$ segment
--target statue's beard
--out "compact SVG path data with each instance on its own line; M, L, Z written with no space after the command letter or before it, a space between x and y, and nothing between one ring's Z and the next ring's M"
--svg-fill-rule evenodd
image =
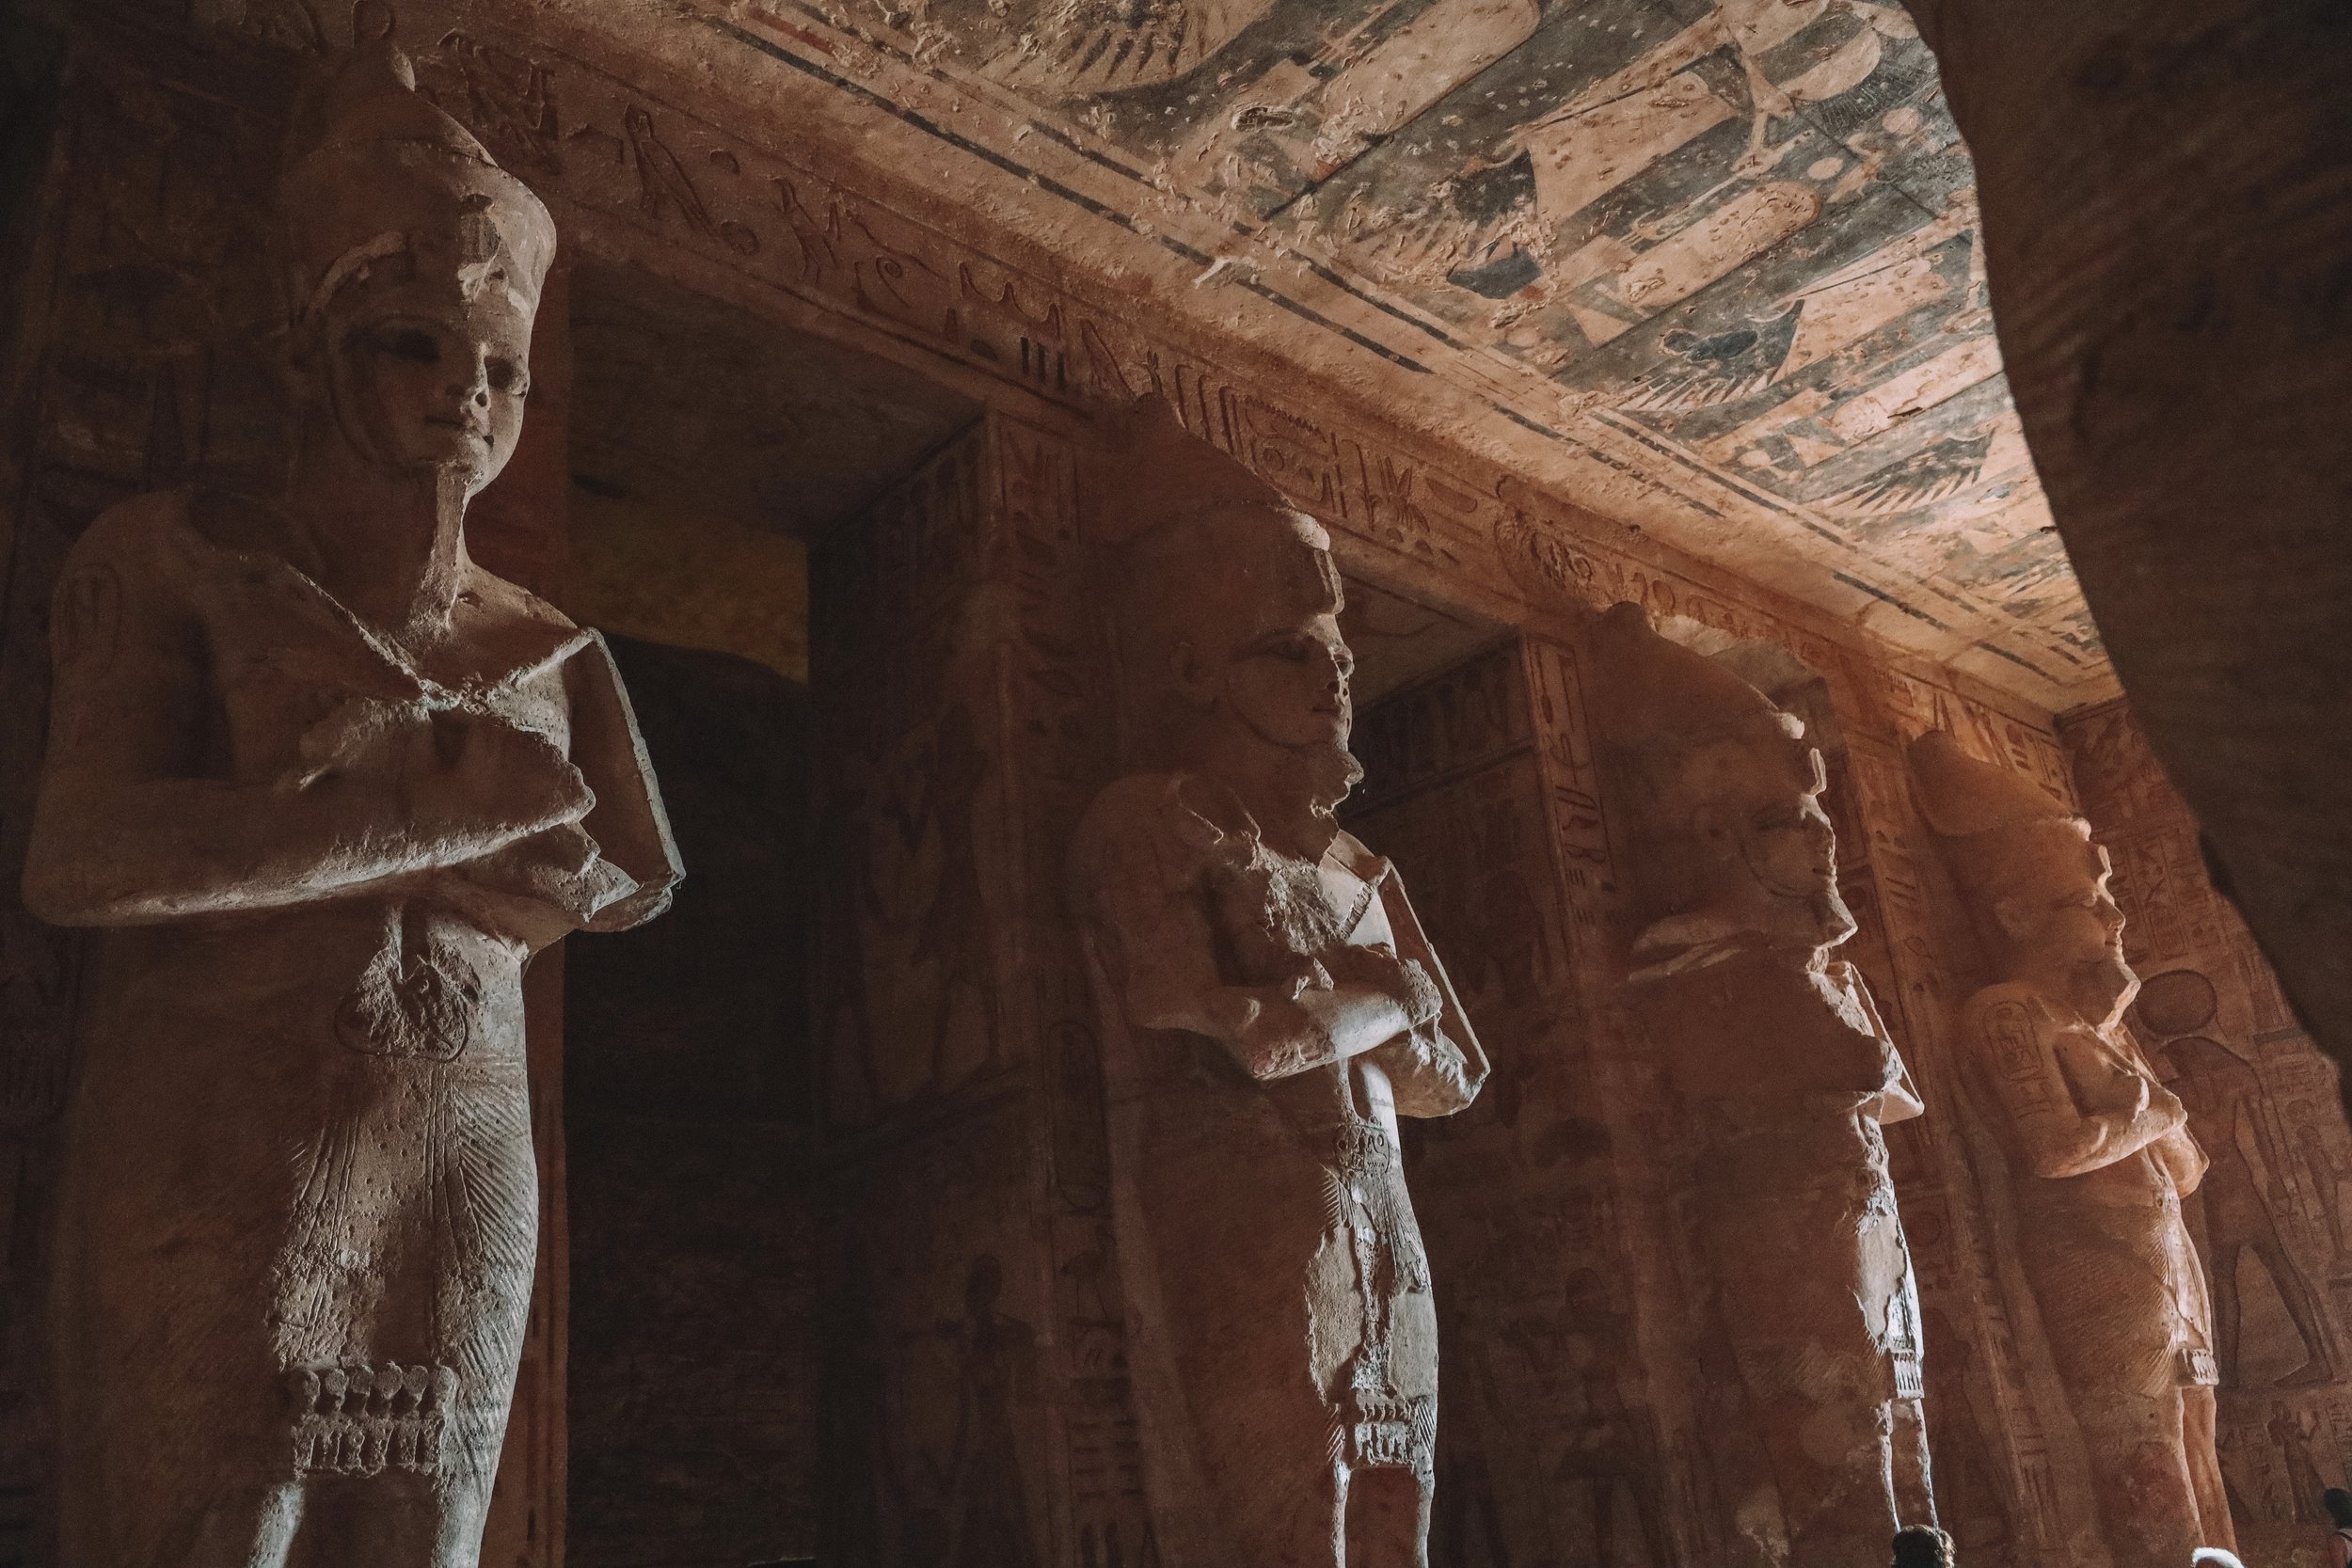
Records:
M1832 879L1816 896L1816 910L1824 936L1824 947L1835 948L1851 939L1859 930L1858 919L1844 899L1836 882Z
M2139 980L2125 959L2112 951L2103 954L2099 959L2079 966L2074 973L2076 1006L2090 1022L2102 1026L2118 1021L2139 990Z
M1319 815L1331 816L1363 776L1363 768L1343 742L1337 741L1299 748L1293 753L1302 775L1306 792Z

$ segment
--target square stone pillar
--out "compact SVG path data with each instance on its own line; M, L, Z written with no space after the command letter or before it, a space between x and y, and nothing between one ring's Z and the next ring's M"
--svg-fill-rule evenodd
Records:
M812 688L817 713L818 975L813 1013L828 1129L819 1251L827 1276L820 1412L829 1438L819 1503L826 1560L883 1565L968 1560L1074 1567L1148 1561L1140 1464L1127 1390L1094 1023L1062 884L1068 836L1115 762L1111 689L1085 590L1073 439L997 411L812 549Z
M1617 886L1586 713L1584 652L1571 641L1527 636L1386 698L1359 717L1355 746L1367 776L1345 816L1351 831L1396 863L1495 1066L1480 1100L1454 1118L1413 1124L1407 1137L1409 1179L1432 1265L1440 1319L1439 1473L1431 1560L1458 1568L1544 1561L1748 1562L1726 1507L1761 1465L1724 1401L1734 1385L1692 1309L1694 1275L1667 1181L1665 1091L1616 1002L1608 935Z

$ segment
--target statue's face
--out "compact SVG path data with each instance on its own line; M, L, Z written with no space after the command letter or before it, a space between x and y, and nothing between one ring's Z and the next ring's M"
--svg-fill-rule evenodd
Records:
M366 305L335 325L331 371L335 414L347 438L371 460L397 469L454 469L475 492L498 476L514 451L524 415L532 322L530 311L507 290L490 287L469 298L422 305L397 297L372 310Z
M1172 682L1190 706L1239 724L1265 744L1287 751L1344 752L1352 728L1351 679L1355 660L1338 627L1341 586L1320 529L1301 517L1244 508L1210 515L1195 523L1205 539L1184 573L1163 585L1187 624L1173 651Z
M1220 697L1225 705L1263 739L1286 749L1345 748L1352 729L1351 678L1355 661L1332 615L1322 613L1299 625L1261 633L1235 649L1222 675Z
M2138 981L2123 954L2124 918L2110 891L2111 866L2105 848L2057 826L2024 848L2033 861L2017 888L2000 899L1995 912L2016 949L2036 955L2038 961L2069 974L2079 1008L2097 1022L2117 1017L2137 992Z
M1788 943L1818 946L1835 943L1852 934L1852 920L1837 891L1835 829L1819 800L1825 782L1818 752L1776 734L1761 734L1714 750L1719 792L1701 809L1697 827L1712 868L1703 875L1710 888L1704 900L1738 923Z
M1835 829L1819 800L1825 783L1818 751L1806 751L1808 774L1803 788L1760 789L1747 812L1732 823L1747 870L1769 891L1778 896L1812 900L1834 895L1836 876Z

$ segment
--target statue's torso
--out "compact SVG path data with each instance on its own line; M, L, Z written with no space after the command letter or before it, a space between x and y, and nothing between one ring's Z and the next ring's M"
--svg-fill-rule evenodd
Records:
M190 915L106 933L74 1107L62 1247L73 1343L67 1352L92 1404L160 1400L157 1442L199 1430L223 1464L265 1476L440 1470L494 1457L533 1272L536 1210L521 995L522 946L459 915L416 881L256 911ZM177 512L157 508L118 564L168 585L198 743L196 777L293 792L307 768L304 736L353 702L396 708L421 701L418 679L361 635L313 583L278 560L217 547ZM516 680L421 692L426 704L456 701L568 743L564 677L554 664ZM175 1367L162 1396L153 1377L111 1378L114 1366Z
M1992 987L1972 998L1967 1012L1977 1101L1994 1119L2010 1155L2019 1245L2067 1377L2153 1387L2215 1382L2208 1286L2184 1217L2180 1191L2202 1162L2185 1127L2079 1175L2036 1175L2019 1125L2011 1116L1993 1111L2004 1102L1994 1074L2023 1083L2063 1055L2078 1063L2065 1110L2075 1117L2125 1108L2137 1098L2130 1080L2146 1077L2153 1092L2163 1093L2135 1052L2019 984Z
M1247 1447L1262 1429L1264 1446L1319 1455L1336 1432L1351 1465L1425 1469L1433 1462L1438 1347L1427 1262L1406 1186L1387 1078L1365 1059L1328 1062L1268 1081L1251 1078L1222 1042L1180 1029L1136 1028L1114 1019L1106 1050L1119 1181L1131 1199L1121 1215L1120 1248L1131 1297L1157 1301L1154 1334L1167 1336L1192 1449ZM1269 847L1212 782L1179 774L1124 781L1100 803L1080 838L1148 847L1126 863L1151 865L1175 898L1198 911L1218 984L1253 987L1327 983L1344 948L1398 943L1385 896L1388 865L1344 836L1317 863ZM1230 1419L1201 1414L1231 1407Z

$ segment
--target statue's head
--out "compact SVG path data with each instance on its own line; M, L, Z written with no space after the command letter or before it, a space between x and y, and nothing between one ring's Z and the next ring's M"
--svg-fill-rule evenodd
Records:
M1297 757L1327 803L1335 805L1360 774L1347 750L1353 716L1350 682L1354 661L1338 626L1343 594L1325 531L1216 448L1184 432L1160 404L1151 401L1128 418L1097 505L1117 546L1118 636L1138 721L1156 730L1171 761L1198 761L1208 749L1238 746Z
M1757 938L1773 947L1827 949L1853 934L1854 922L1837 889L1835 831L1819 800L1826 783L1819 752L1805 742L1803 723L1722 665L1657 633L1640 606L1621 602L1603 614L1595 641L1597 725L1614 793L1642 847L1635 897L1645 922L1695 921Z
M280 188L293 317L290 356L309 408L369 462L397 470L441 470L461 479L469 494L489 483L512 454L522 423L533 316L556 240L546 207L454 120L416 92L409 64L387 40L365 45L297 110Z
M1947 862L2001 972L2010 977L2063 987L2064 998L2093 1024L2117 1021L2139 987L2122 948L2123 917L2109 890L2111 867L2105 849L2091 841L2089 827L2024 775L1968 755L1953 736L1937 730L1919 736L1910 747L1910 760L1921 812L1945 847Z

